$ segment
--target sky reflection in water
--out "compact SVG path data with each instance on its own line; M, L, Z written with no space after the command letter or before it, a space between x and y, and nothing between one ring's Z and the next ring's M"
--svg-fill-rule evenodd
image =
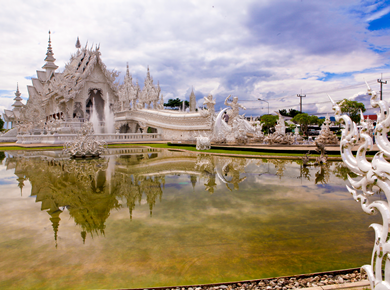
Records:
M345 188L347 170L339 163L331 163L322 167L304 168L294 161L273 159L254 159L221 157L198 154L134 148L113 150L106 158L91 161L54 158L54 152L28 152L23 159L18 152L6 158L0 168L0 232L0 269L1 275L0 288L53 289L64 289L149 287L233 281L356 267L369 263L374 233L367 226L379 220L379 216L366 216Z

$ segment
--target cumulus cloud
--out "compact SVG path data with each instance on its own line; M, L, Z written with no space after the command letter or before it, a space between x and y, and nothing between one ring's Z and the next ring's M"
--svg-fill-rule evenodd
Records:
M102 58L108 68L120 71L122 80L128 61L133 77L142 87L148 65L155 82L159 81L166 102L169 98L189 99L190 88L194 87L198 105L202 104L202 97L212 93L217 99L216 108L223 107L223 101L230 94L239 97L247 108L247 115L266 113L267 103L259 104L258 97L269 101L270 111L286 108L299 109L299 100L295 94L302 92L308 96L304 101L304 111L316 113L326 111L324 103L328 96L315 92L330 91L335 99L349 97L361 91L362 87L339 92L339 88L365 82L355 76L366 74L369 80L375 80L380 72L389 77L388 31L368 31L367 19L380 18L387 8L380 5L365 4L357 0L337 1L244 0L240 1L230 1L216 0L211 3L207 1L94 1L93 5L87 1L47 2L14 0L0 10L0 35L2 42L0 57L0 89L12 91L18 82L23 97L27 98L27 85L31 84L30 77L43 66L47 46L48 30L52 30L52 45L57 65L62 69L75 49L74 45L78 35L84 46L88 40L88 46L100 44ZM10 108L11 103L1 99L1 106ZM330 74L334 75L331 80L324 77ZM341 74L349 74L341 79Z

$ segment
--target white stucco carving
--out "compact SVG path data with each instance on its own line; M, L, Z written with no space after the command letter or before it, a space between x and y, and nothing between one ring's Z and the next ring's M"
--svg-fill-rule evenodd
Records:
M275 144L290 145L296 142L296 135L295 137L291 134L286 134L286 130L284 118L278 111L275 112L278 114L279 118L275 127L275 132L266 136L264 139L264 142L270 144L270 145Z
M372 135L368 134L368 123L364 120L362 112L360 123L363 127L361 131L358 131L356 123L351 120L349 116L341 114L340 106L329 97L333 105L333 109L335 112L336 121L340 122L344 122L346 128L342 130L342 135L340 143L340 152L344 163L350 170L358 175L360 179L353 179L348 175L348 179L351 186L347 186L347 188L357 202L360 202L363 211L369 214L380 212L382 219L382 224L375 223L370 225L373 229L375 233L375 241L372 254L371 264L362 266L362 269L367 273L371 288L374 290L390 289L390 249L389 232L390 210L389 199L390 201L390 163L384 158L390 156L390 144L387 135L390 130L390 125L389 104L385 101L380 100L375 92L367 85L368 89L368 93L371 97L370 102L373 108L380 108L378 115L377 125L375 131L375 140L379 150L373 158L371 162L366 159L366 152L371 149L373 144ZM373 197L379 188L385 195L386 200L379 200ZM357 148L356 156L353 155L352 148L357 145L359 139L364 142Z
M325 121L322 126L321 128L320 135L316 138L316 142L324 144L338 144L338 140L339 141L337 137L330 129L330 120L329 116L326 116Z

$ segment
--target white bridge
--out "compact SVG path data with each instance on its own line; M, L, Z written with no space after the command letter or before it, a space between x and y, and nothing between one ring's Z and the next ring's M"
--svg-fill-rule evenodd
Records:
M141 110L129 110L115 113L115 122L117 129L119 126L121 132L127 130L127 132L135 132L139 128L146 132L148 128L152 128L152 132L160 133L162 140L195 140L195 135L200 131L210 133L212 124L210 114L206 109L198 112L179 112L171 110L161 110L143 109Z

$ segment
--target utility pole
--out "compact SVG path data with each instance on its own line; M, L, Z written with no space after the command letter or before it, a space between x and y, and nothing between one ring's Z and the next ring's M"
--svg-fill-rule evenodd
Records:
M302 91L301 94L297 94L297 97L301 98L300 99L300 113L302 113L302 97L306 97L306 95L302 95Z
M381 75L381 79L377 79L377 82L380 83L380 100L382 100L382 86L383 84L387 84L387 81L383 81L382 78L382 73Z

